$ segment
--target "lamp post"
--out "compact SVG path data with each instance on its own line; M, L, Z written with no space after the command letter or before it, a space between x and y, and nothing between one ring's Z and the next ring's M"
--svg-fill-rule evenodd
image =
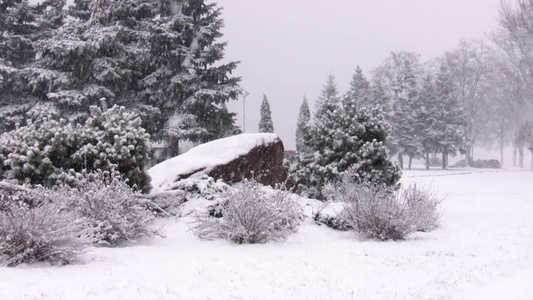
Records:
M241 93L240 93L243 98L243 133L245 133L245 111L246 113L245 108L245 100L246 98L250 93L244 90L242 90Z

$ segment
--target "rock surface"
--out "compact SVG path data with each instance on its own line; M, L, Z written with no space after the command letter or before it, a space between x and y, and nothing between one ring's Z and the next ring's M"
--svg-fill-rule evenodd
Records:
M148 172L152 179L153 192L159 192L173 190L179 187L178 181L190 178L195 178L205 175L229 183L235 183L247 179L254 179L263 184L273 186L286 180L287 176L283 163L284 145L277 135L269 133L259 133L257 134L242 134L210 142L196 147L183 154L160 163L151 168Z

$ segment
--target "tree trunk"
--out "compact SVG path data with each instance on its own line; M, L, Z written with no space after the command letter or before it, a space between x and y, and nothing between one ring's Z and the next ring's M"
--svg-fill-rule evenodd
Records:
M516 145L514 145L513 150L513 166L515 166L516 168L517 164L517 150Z
M524 146L520 147L518 147L518 165L520 168L524 168Z
M470 166L471 164L471 147L469 146L467 146L465 153L465 166Z
M410 171L412 167L412 161L413 157L411 154L409 157L408 167Z
M398 154L398 159L400 166L401 169L403 169L403 154L401 153Z
M504 130L504 122L502 121L500 125L500 162L502 169L504 165L504 137L505 139Z
M471 166L471 164L474 160L474 155L475 143L473 142L471 146L471 147L470 151L471 149L470 160L471 158L470 164Z
M447 169L447 155L446 151L443 151L442 154L442 169Z
M170 140L166 150L166 155L167 159L174 157L178 155L179 155L179 138L170 138Z
M533 170L533 150L531 150L532 156L531 158L530 169Z
M504 149L503 136L500 141L500 163L503 169L504 161Z
M426 170L429 170L430 168L430 154L428 150L426 153Z

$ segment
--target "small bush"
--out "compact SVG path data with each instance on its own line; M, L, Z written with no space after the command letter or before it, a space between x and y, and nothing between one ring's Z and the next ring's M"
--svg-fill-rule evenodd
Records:
M15 266L22 263L31 263L41 261L48 261L58 264L64 264L69 263L82 253L88 242L80 237L83 224L76 216L76 214L65 209L64 203L52 202L52 193L44 189L28 190L20 187L3 184L0 190L0 262L8 266Z
M150 196L152 202L157 208L153 211L159 215L169 215L182 216L193 212L187 210L183 211L182 208L183 208L182 204L193 201L194 203L198 199L203 199L211 201L220 201L220 196L228 191L229 187L230 186L220 180L215 181L213 178L203 174L202 176L180 180L174 183L171 190L157 193L152 193Z
M94 243L100 244L115 245L123 241L131 241L139 237L145 236L152 237L161 233L157 230L149 227L150 223L155 219L154 215L147 207L147 200L138 192L124 182L119 174L114 172L99 172L88 174L86 179L75 188L62 187L59 191L68 196L71 210L76 212L79 216L85 220L86 228L84 234Z
M435 229L440 216L438 207L441 201L433 194L413 184L405 189L396 191L386 187L369 184L356 183L350 176L344 176L339 182L328 187L326 193L329 200L343 202L344 208L339 215L340 219L364 237L381 240L400 240L417 231L429 231Z
M256 182L244 182L235 186L223 195L223 203L220 210L221 217L213 215L204 215L198 216L192 229L195 234L202 239L223 238L239 244L265 243L272 240L283 240L291 233L296 231L301 217L301 209L288 192L277 190L264 191Z

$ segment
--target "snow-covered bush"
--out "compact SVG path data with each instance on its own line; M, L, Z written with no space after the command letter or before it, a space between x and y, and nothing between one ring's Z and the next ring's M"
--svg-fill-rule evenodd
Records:
M429 231L435 229L440 216L439 207L441 200L427 190L414 185L401 190L393 190L384 186L358 182L351 176L344 175L342 179L335 184L328 186L325 192L328 200L342 203L344 208L339 215L340 219L364 237L381 240L400 240L417 231Z
M263 190L261 186L254 182L246 181L236 185L223 195L224 199L220 212L221 218L216 215L199 215L192 229L195 234L202 239L222 238L240 244L265 243L272 240L283 240L291 233L296 231L302 214L301 209L289 193L281 190Z
M150 190L150 179L145 170L148 163L148 155L151 150L150 146L149 137L141 126L140 119L134 114L129 112L123 107L115 106L104 111L93 105L90 117L83 125L73 123L63 119L58 121L46 117L38 123L28 122L28 125L0 135L0 161L2 178L15 181L21 184L41 184L49 187L61 183L71 183L82 172L89 172L97 170L109 170L116 169L128 180L128 184L146 192Z
M87 245L87 241L80 236L84 224L77 217L76 213L65 209L65 204L54 197L51 191L40 188L31 190L16 186L2 184L0 191L0 263L10 266L15 266L22 263L29 263L41 261L48 261L59 264L65 264L71 262L80 254Z
M153 237L160 234L159 230L150 228L151 224L155 217L151 211L146 199L141 194L125 183L120 174L113 172L99 172L88 174L85 180L78 184L75 188L63 187L57 191L64 195L68 195L70 211L74 211L84 220L86 228L83 232L93 243L111 245L115 245L124 241L130 241L143 236Z
M189 178L181 180L175 183L172 190L156 193L152 193L150 196L152 202L159 207L154 210L157 214L166 215L180 215L185 212L180 210L183 203L193 201L198 202L198 198L208 200L211 202L219 202L221 198L228 190L230 186L220 180L215 181L213 178L206 175L203 175L197 178Z
M89 170L110 170L116 168L128 182L130 186L134 186L147 193L150 189L150 178L146 171L149 164L149 155L151 148L150 137L141 126L141 119L135 114L125 109L124 107L115 105L111 108L104 111L96 106L92 106L90 118L86 121L80 132L80 139L82 143L73 155L78 164L85 164Z

